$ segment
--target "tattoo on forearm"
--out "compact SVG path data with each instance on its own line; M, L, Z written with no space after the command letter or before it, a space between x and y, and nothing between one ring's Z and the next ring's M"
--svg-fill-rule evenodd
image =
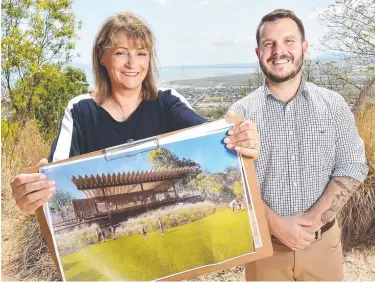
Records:
M322 213L321 218L322 223L324 224L330 221L335 215L335 214L339 212L351 196L355 190L360 184L361 183L351 178L345 177L336 177L331 180L341 188L340 192L336 194L332 201L331 205L329 209Z

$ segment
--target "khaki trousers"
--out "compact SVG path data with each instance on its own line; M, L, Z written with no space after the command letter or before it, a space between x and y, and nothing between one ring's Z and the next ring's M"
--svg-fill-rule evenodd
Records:
M250 263L245 265L245 276L247 281L272 280L286 280L290 281L305 280L328 280L335 281L343 279L343 266L342 257L341 234L337 219L335 224L319 238L305 249L300 251L294 251L285 246L277 239L272 240L274 252L273 256Z

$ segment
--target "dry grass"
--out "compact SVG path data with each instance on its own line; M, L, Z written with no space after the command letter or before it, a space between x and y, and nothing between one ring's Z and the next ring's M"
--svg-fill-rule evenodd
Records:
M166 229L178 226L182 224L190 223L215 213L217 209L216 205L208 201L204 202L196 203L195 204L191 203L180 204L157 209L130 219L123 223L116 229L116 233L120 236L128 236L136 234L139 234L142 227L145 227L148 232L158 231L160 227L158 221L159 218Z
M11 189L9 183L13 177L25 168L36 165L39 160L47 155L49 150L49 144L47 144L39 133L36 126L32 121L26 124L25 128L14 136L9 136L6 140L2 140L2 179L1 183L2 195L2 276L3 280L56 280L58 277L47 249L43 241L39 227L34 217L28 217L23 215L17 208L14 201L11 196Z
M366 153L369 169L369 173L367 178L364 183L360 186L343 209L340 215L342 230L343 246L345 250L348 250L355 246L362 244L368 245L375 244L375 161L375 103L367 103L357 114L356 120L359 132L366 145Z
M2 280L47 280L51 281L59 279L58 275L46 247L43 242L39 228L35 218L24 216L16 207L11 195L9 183L12 178L23 169L35 165L39 160L47 155L49 150L49 143L44 141L35 124L31 122L18 134L3 141L2 151ZM365 182L356 192L342 211L341 216L344 249L349 249L360 244L368 244L375 243L375 155L375 104L366 104L357 115L357 125L361 135L366 144L366 154L370 170L369 175ZM225 270L199 278L221 280L242 280L243 271L241 267L237 267L230 270ZM18 138L18 145L13 141Z

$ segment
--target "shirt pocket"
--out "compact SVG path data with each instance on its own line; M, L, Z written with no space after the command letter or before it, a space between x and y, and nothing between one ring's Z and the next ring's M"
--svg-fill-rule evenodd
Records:
M308 166L314 168L315 172L320 172L320 176L323 177L322 181L326 181L329 177L334 166L335 158L335 127L332 119L329 118L329 116L323 114L320 117L313 120L308 128L304 139L306 144L305 149L305 157L307 160Z

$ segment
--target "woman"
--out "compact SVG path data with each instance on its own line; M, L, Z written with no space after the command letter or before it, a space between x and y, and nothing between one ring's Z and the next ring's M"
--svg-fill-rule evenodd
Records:
M93 69L95 77L96 89L93 93L77 96L70 101L63 117L59 134L57 138L53 143L48 160L41 160L38 165L110 147L130 141L137 140L173 131L204 123L206 120L196 114L185 99L174 90L157 90L154 75L155 68L154 37L148 26L132 13L124 12L111 17L106 21L97 35L93 48ZM44 174L36 173L34 174L22 174L15 177L11 184L14 197L18 206L24 213L34 214L35 210L47 202L52 196L54 188L54 181L48 181ZM246 121L228 132L230 136L225 140L229 149L234 149L250 157L256 157L259 150L259 138L255 125Z

